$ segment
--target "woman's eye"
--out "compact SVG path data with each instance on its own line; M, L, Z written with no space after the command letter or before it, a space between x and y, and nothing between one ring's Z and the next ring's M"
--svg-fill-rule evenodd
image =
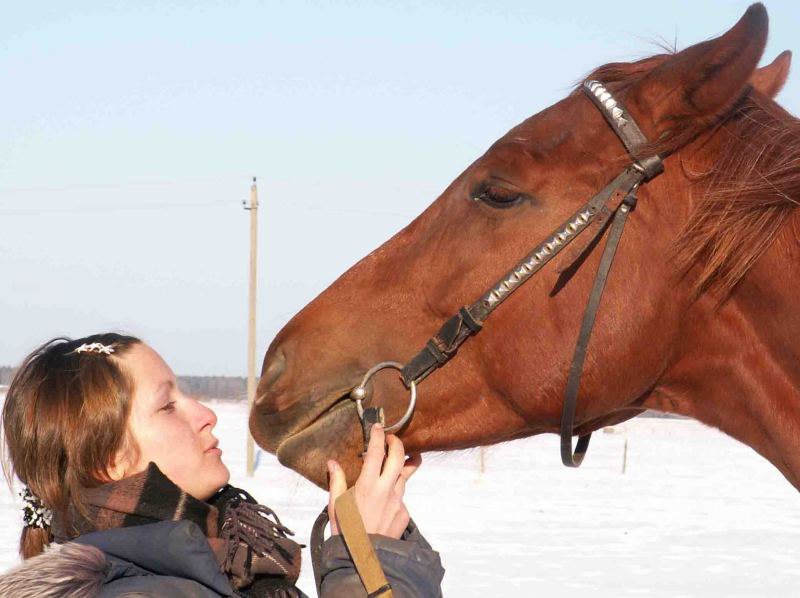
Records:
M163 411L170 412L174 411L175 407L175 401L171 401L164 406L159 410Z
M484 185L477 190L473 195L472 200L485 203L493 207L503 208L510 207L522 201L523 195L519 192L501 187L492 186L488 185Z

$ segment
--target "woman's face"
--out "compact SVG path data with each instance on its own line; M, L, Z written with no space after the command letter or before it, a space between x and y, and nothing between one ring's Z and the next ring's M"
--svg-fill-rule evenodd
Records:
M221 450L216 448L218 440L211 434L218 420L213 411L179 390L174 373L157 352L144 343L138 343L129 349L120 359L133 379L134 389L128 428L139 449L138 458L134 463L130 454L120 454L112 471L112 477L126 477L145 470L149 462L154 462L167 477L183 490L198 499L206 500L229 481L230 473L221 460Z

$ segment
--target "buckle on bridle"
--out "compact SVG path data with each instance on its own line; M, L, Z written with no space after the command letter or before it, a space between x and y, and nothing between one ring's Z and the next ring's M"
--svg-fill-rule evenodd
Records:
M645 183L663 172L664 168L662 159L657 155L653 155L633 162L632 167L639 172L643 174Z

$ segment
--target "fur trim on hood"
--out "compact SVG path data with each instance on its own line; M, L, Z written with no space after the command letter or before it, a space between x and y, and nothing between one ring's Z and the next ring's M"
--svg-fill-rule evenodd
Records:
M68 597L73 598L96 597L101 590L107 567L106 557L102 551L93 546L71 542L66 544L53 544L44 552L23 562L0 577L0 597L5 598L34 596L44 598Z

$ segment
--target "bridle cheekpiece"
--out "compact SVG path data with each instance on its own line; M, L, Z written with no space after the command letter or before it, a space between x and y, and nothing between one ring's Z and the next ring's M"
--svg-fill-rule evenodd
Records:
M655 155L639 158L648 140L631 115L601 82L587 79L581 88L599 110L634 161L568 218L472 304L462 307L459 312L444 323L440 329L405 366L397 362L381 362L367 371L360 385L353 389L350 396L356 403L366 445L371 424L385 422L381 407L363 407L362 402L367 398L367 384L378 371L387 368L399 370L403 382L410 391L411 397L405 413L401 419L385 429L389 431L397 431L407 424L413 415L417 396L416 388L427 376L450 360L464 341L481 330L488 316L512 293L588 229L592 231L569 255L560 272L575 263L585 250L608 229L609 233L583 317L568 376L560 428L562 461L567 466L578 467L584 458L592 432L580 436L573 452L572 438L574 434L577 400L587 348L602 294L628 215L635 206L639 186L662 173L664 168L662 157Z

